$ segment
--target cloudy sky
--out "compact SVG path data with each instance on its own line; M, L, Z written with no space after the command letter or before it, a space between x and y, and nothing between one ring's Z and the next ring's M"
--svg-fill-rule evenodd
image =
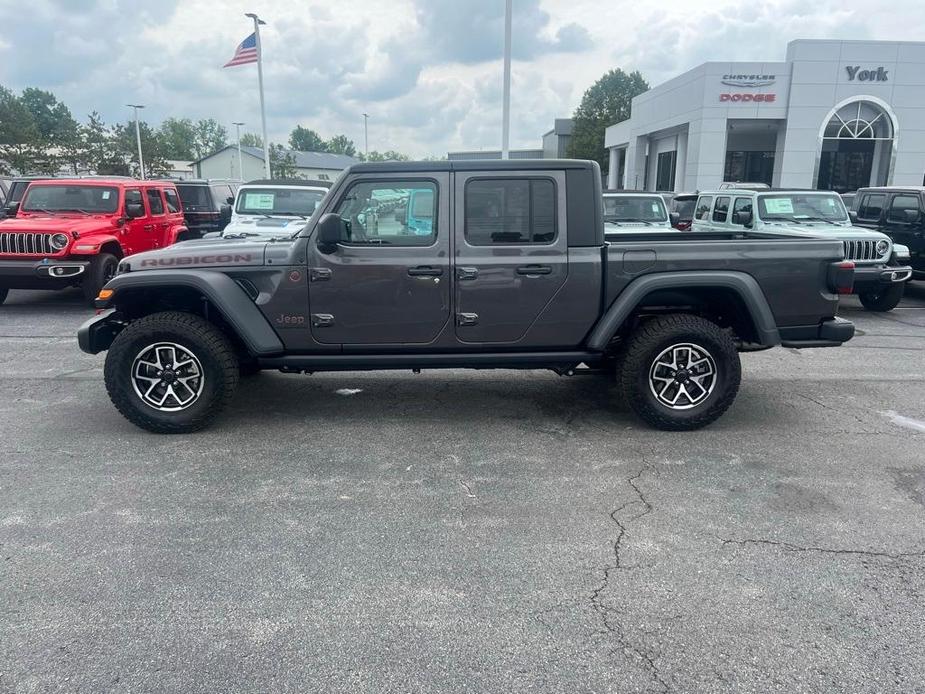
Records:
M444 155L448 149L498 148L500 140L501 55L503 36L503 0L0 0L0 84L18 90L31 85L55 92L79 118L96 109L110 122L127 117L126 102L147 103L146 119L156 122L166 117L217 118L232 130L231 121L244 120L247 130L260 131L255 65L221 69L251 28L244 11L256 11L268 22L263 32L268 123L271 140L284 140L296 123L315 129L325 138L342 132L362 146L362 112L370 113L370 149L396 149L415 156ZM637 69L654 85L706 60L782 60L787 42L795 38L925 40L925 0L896 0L878 5L865 0L765 0L759 3L700 0L662 0L657 3L615 0L514 0L512 147L536 147L554 117L570 115L588 86L610 68Z

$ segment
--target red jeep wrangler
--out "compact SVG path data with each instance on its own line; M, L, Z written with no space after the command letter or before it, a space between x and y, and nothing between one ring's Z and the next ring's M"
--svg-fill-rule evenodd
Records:
M101 178L97 179L52 179L31 182L19 204L14 203L11 215L0 222L0 304L4 301L10 289L57 289L80 285L87 301L92 302L103 285L114 276L119 260L128 255L172 245L187 231L178 192L172 182Z

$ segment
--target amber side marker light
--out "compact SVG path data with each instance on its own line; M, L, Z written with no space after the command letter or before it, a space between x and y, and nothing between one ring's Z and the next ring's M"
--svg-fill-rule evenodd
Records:
M114 294L114 290L110 289L102 289L97 296L97 300L106 300L110 298Z

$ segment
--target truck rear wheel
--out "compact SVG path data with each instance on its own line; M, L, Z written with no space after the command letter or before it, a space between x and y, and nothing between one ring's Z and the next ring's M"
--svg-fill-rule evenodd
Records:
M106 253L100 253L92 258L85 272L81 285L85 300L92 304L105 284L115 276L118 265L118 258L114 255Z
M226 336L212 324L196 315L180 312L164 312L147 316L132 323L118 334L108 352L104 372L106 388L113 403L124 416L139 427L157 433L186 433L196 431L208 425L230 401L239 380L237 356L233 346Z
M868 310L878 312L886 312L891 310L899 304L904 294L905 282L901 282L888 285L883 288L873 292L859 294L859 299L863 306Z
M713 422L725 412L735 399L741 379L741 363L732 337L714 323L694 315L676 314L650 319L630 336L620 356L617 375L624 394L635 413L650 425L663 430L676 431L697 429Z

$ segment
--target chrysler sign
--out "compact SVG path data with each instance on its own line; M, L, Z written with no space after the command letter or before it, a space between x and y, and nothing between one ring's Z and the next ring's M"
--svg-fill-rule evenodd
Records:
M767 86L775 83L776 79L776 75L744 74L727 74L722 77L721 83L725 85L734 87L749 88L755 88Z

